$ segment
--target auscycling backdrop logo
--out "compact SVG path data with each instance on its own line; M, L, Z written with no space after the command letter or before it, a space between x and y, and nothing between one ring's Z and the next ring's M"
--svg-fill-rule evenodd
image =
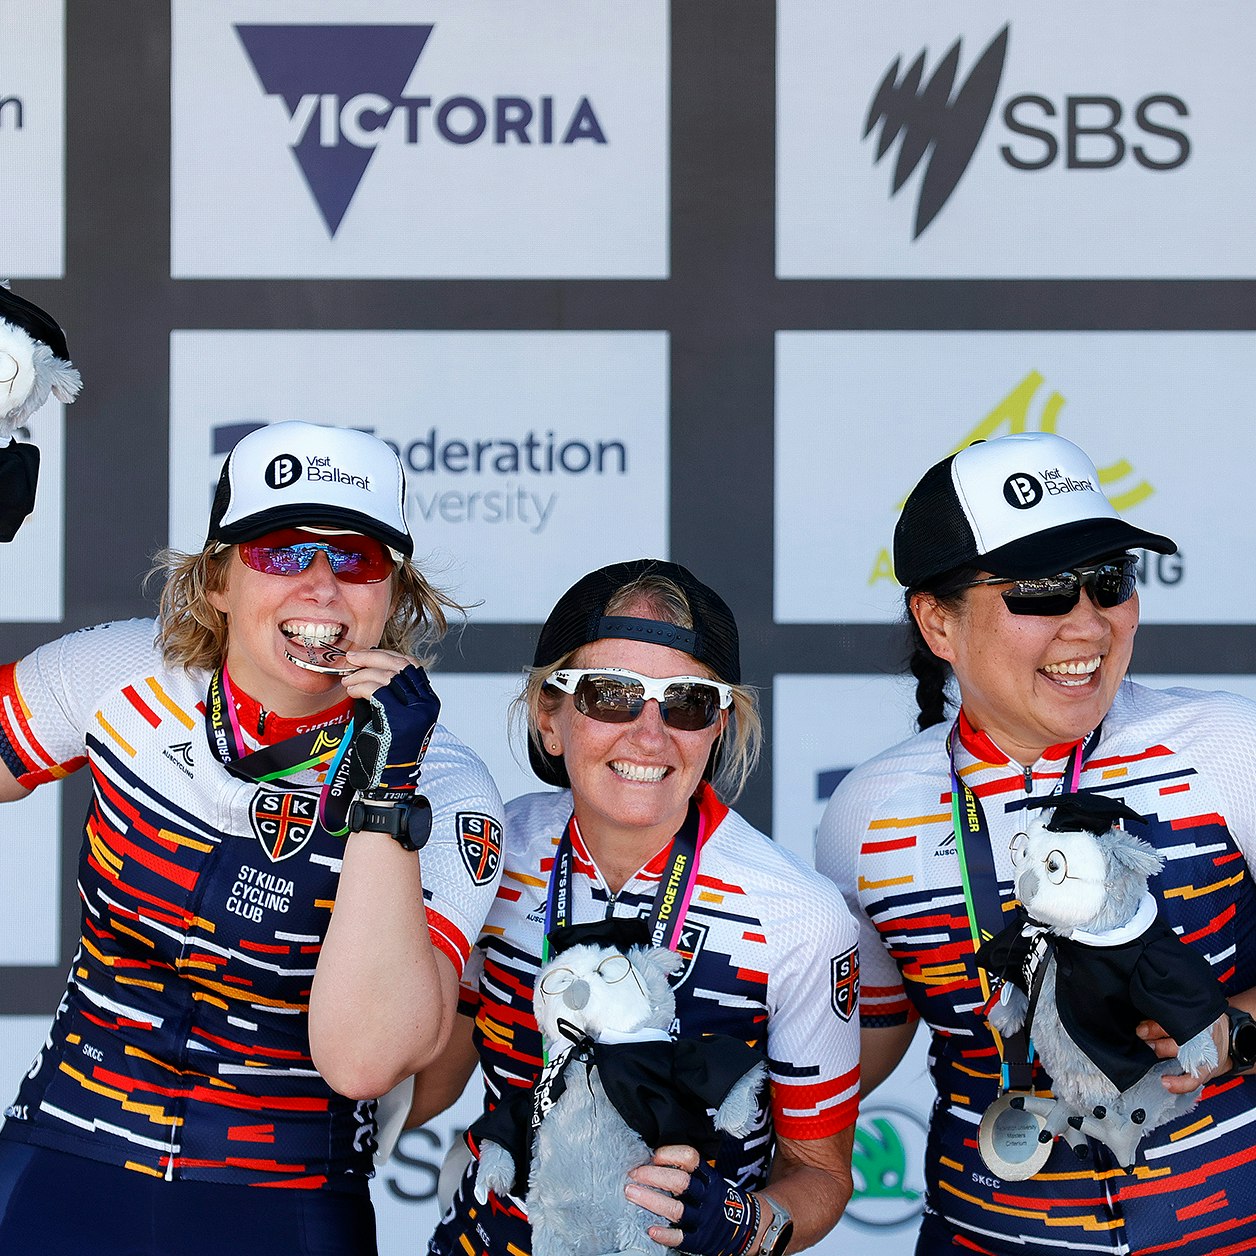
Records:
M360 429L379 436L396 452L407 472L405 511L411 526L457 524L520 527L533 534L543 533L557 516L562 483L582 477L625 477L629 468L629 446L625 440L562 435L550 428L467 436L451 434L432 424L401 443L369 426ZM247 434L265 425L258 420L213 426L210 436L212 455L221 459ZM312 469L288 466L283 472L284 484ZM287 454L275 462L294 461ZM324 468L322 478L332 478L332 473Z
M442 98L403 94L434 31L435 25L236 25L235 29L266 95L281 97L288 114L288 143L331 237L336 235L378 146L386 143L414 147L430 144L550 145L607 144L607 136L588 96L568 100L552 95L482 97L459 93Z
M879 163L899 140L890 193L896 196L922 164L913 234L917 240L941 212L970 165L992 117L1005 68L1011 28L1006 24L991 40L957 88L962 39L957 39L930 73L925 71L929 53L923 49L906 70L901 72L902 56L894 58L874 92L861 134L865 142L879 126L874 163ZM1004 164L1020 171L1038 171L1054 165L1063 153L1065 170L1101 171L1119 167L1128 157L1150 172L1172 171L1186 164L1192 147L1188 135L1172 122L1190 115L1181 96L1153 90L1132 102L1105 93L1069 94L1060 98L1042 90L1015 94L1004 101L1000 116L1009 140L997 149Z
M1054 389L1038 399L1045 380L1037 370L1031 370L955 446L937 456L949 456L975 442L1007 434L1020 434L1030 431L1056 432L1059 415L1066 399ZM1155 493L1154 487L1138 473L1127 459L1121 458L1098 469L1099 486L1117 511L1123 513L1143 503ZM1147 553L1142 555L1137 577L1140 584L1176 585L1183 579L1183 555L1160 555ZM890 547L882 547L875 553L868 576L869 586L884 582L896 584ZM1051 492L1067 491L1084 485L1053 481ZM905 494L894 506L894 518L900 514L907 498ZM1031 414L1034 402L1038 402L1036 422ZM829 791L836 787L840 777L830 782Z

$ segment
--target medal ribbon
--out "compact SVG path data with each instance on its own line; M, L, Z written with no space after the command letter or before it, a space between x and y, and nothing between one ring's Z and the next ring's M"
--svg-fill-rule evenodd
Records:
M952 816L962 885L974 951L1004 927L1004 913L995 869L990 827L980 800L972 789L960 779L956 757L960 722L958 716L947 738L951 783ZM1031 1055L1028 1035L1024 1030L1005 1038L992 1029L1002 1062L1002 1088L1027 1089L1031 1086ZM1076 792L1079 787L1082 767L1098 742L1102 725L1072 747L1061 778L1061 792ZM988 974L978 965L978 974L985 1002L991 997Z
M701 809L696 799L690 799L685 820L672 840L666 870L660 880L647 920L652 945L672 949L679 938L696 883L703 825ZM548 936L553 930L569 925L574 871L574 837L579 831L573 810L557 848L547 890L542 963L549 960Z
M341 779L345 774L345 755L353 739L354 720L350 720L309 730L255 751L248 751L236 714L236 705L225 667L220 667L212 674L206 700L206 724L209 742L225 768L236 778L259 784L281 780L304 770L326 764L330 765L319 801L319 820L329 832L339 835L345 831L350 800Z

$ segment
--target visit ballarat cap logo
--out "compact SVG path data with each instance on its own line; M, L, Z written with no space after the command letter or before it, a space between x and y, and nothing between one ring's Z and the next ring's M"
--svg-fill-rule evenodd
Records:
M208 539L232 545L278 529L313 526L332 527L373 537L405 556L413 553L413 542L405 518L405 485L403 468L392 448L369 433L354 429L290 421L257 427L241 437L232 448L223 467L211 512Z

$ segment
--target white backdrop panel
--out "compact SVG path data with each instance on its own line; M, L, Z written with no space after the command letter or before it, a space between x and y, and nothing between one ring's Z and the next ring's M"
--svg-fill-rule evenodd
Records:
M1249 410L1250 370L1256 339L1251 333L1055 332L1036 333L778 332L775 449L775 616L778 623L886 622L899 618L903 601L890 566L893 531L904 498L929 466L974 439L1027 430L1054 430L1087 450L1099 470L1101 486L1131 523L1171 536L1181 548L1177 557L1148 556L1139 569L1144 623L1242 623L1256 619L1256 585L1234 579L1235 564L1256 539L1256 519L1249 508L1249 470L1256 460L1256 427L1231 420Z
M778 274L782 277L1224 277L1256 274L1256 239L1242 227L1256 192L1256 155L1249 141L1256 115L1245 62L1223 50L1249 44L1256 33L1256 10L1244 0L1218 0L1184 7L1180 0L1098 5L1082 0L911 0L838 4L823 0L778 0L777 142ZM940 184L933 217L918 214L924 180ZM891 195L901 149L912 148L898 193ZM920 80L913 92L905 81L919 59ZM879 163L875 158L883 132L892 142ZM951 51L957 58L952 74L941 67Z
M239 426L292 419L367 428L399 449L408 474L407 515L424 572L472 609L476 622L540 622L577 575L610 562L668 552L668 337L651 332L176 332L171 337L170 537L176 548L200 549L213 485ZM222 372L230 370L231 388L225 392Z
M0 279L21 277L59 278L64 270L64 162L65 105L64 0L6 0L0 6L0 199L5 207L3 232L0 236Z
M668 240L669 10L664 0L621 5L609 0L525 0L504 6L487 0L429 0L420 10L406 0L366 0L349 7L331 0L236 0L214 5L178 0L173 6L172 272L175 276L666 277ZM338 28L329 38L309 31L319 25Z

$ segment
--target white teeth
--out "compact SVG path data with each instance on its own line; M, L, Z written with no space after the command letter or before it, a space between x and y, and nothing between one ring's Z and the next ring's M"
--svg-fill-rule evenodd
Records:
M1102 661L1102 656L1083 662L1073 662L1045 665L1042 670L1050 674L1061 675L1088 676L1098 669Z
M299 621L288 621L280 626L285 636L297 639L308 647L331 644L340 636L342 629L340 625L321 623L311 623Z
M663 766L650 767L619 761L612 761L609 766L619 775L631 781L646 782L656 782L661 780L666 776L668 769Z

